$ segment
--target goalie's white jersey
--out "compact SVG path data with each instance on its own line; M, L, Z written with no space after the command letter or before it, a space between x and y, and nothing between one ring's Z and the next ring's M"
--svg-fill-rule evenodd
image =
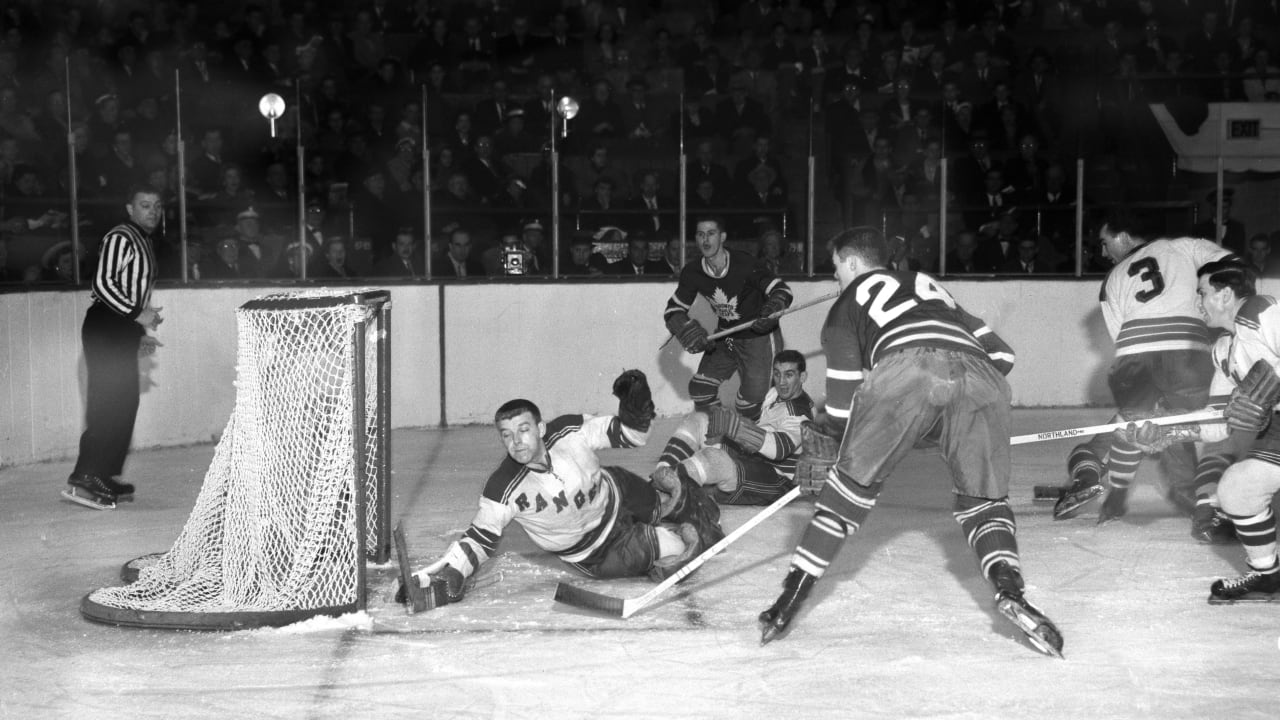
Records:
M564 415L548 423L543 438L548 456L548 466L521 465L507 456L486 483L471 525L458 540L451 544L442 559L430 567L432 571L448 563L467 577L494 553L505 529L513 520L519 523L537 546L554 553L567 562L578 562L588 557L606 540L619 512L619 493L612 477L601 466L595 450L610 448L630 448L646 444L647 433L625 425L615 416Z
M1214 361L1217 369L1230 379L1232 386L1238 385L1258 360L1266 361L1280 375L1280 305L1273 296L1256 295L1246 299L1237 312L1231 334L1219 338L1213 349Z
M1208 349L1209 333L1197 306L1197 271L1203 264L1231 255L1229 251L1208 240L1188 237L1153 240L1138 247L1117 263L1105 279L1100 298L1104 320L1114 341L1116 356L1181 349Z

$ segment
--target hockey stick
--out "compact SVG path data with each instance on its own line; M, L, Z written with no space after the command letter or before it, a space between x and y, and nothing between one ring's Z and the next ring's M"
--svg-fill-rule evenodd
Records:
M1037 433L1010 437L1010 444L1015 445L1098 434L1125 428L1134 420L1113 423ZM1166 425L1225 420L1221 410L1205 409L1179 415L1147 418L1142 421L1160 425Z
M825 302L835 299L839 296L839 292L833 292L815 299L770 314L765 318L775 320L792 313ZM707 340L710 342L746 329L755 323L760 318L756 318L708 335ZM663 349L675 336L671 333L658 349Z
M800 490L797 486L689 562L672 575L638 597L632 598L619 598L588 590L563 582L558 583L554 600L566 604L583 609L592 610L623 619L627 619L651 603L660 595L692 573L766 519L788 504L800 495Z

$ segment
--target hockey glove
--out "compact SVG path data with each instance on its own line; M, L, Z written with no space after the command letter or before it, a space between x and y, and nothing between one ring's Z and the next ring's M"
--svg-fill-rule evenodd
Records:
M461 572L449 565L445 565L442 569L431 575L430 589L434 602L433 607L438 607L446 604L460 602L464 596L464 579Z
M1229 427L1256 435L1264 430L1270 421L1275 405L1280 399L1280 379L1276 375L1270 364L1263 360L1259 360L1253 366L1237 388L1233 391L1224 413Z
M1159 454L1176 440L1164 431L1164 427L1145 420L1140 427L1136 422L1130 422L1126 427L1115 431L1116 439L1125 444L1131 445L1136 447L1146 454L1153 455Z
M685 313L678 313L671 316L667 322L667 328L676 338L687 352L695 355L706 351L710 344L707 331L699 322L690 318Z
M650 388L643 372L637 369L631 369L625 371L615 379L612 389L613 395L619 399L618 416L622 423L632 428L646 432L650 429L651 423L656 414Z
M743 450L749 453L757 453L761 448L768 433L751 420L744 418L732 409L717 405L707 409L708 417L707 444L713 444L724 438L734 442Z
M787 293L775 291L768 298L761 308L760 315L752 324L752 330L760 334L768 334L778 327L778 319L774 315L782 313L789 304L790 298Z
M832 435L826 434L820 427L813 423L806 422L801 425L801 453L796 463L795 482L803 494L816 495L822 490L830 470L837 459L842 438Z

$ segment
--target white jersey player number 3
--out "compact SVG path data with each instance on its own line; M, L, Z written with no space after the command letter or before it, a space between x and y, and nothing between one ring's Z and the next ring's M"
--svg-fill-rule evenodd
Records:
M1144 282L1150 284L1151 288L1141 290L1135 294L1135 298L1138 302L1145 303L1161 294L1165 288L1164 278L1160 271L1158 263L1154 257L1146 257L1138 260L1131 264L1128 270L1128 276L1137 276Z
M890 300L901 287L899 280L892 275L878 274L857 287L855 299L859 305L866 307L868 314L877 325L884 327L906 312L918 306L917 298L922 301L936 300L953 309L957 306L953 297L926 274L915 273L914 297L904 297L891 306L887 306Z

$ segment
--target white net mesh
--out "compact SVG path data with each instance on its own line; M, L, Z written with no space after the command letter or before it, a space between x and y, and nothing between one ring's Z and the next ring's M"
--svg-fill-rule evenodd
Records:
M235 407L221 439L190 518L171 549L141 571L133 584L93 591L86 602L109 608L155 613L247 613L332 608L357 602L362 563L358 540L357 481L365 486L365 541L370 549L379 543L379 410L376 308L349 302L320 307L289 307L289 300L324 298L324 292L310 292L261 299L237 310L239 343ZM357 474L356 432L362 429L363 471ZM363 332L365 352L358 363L356 335ZM357 394L365 401L362 416L358 416Z

